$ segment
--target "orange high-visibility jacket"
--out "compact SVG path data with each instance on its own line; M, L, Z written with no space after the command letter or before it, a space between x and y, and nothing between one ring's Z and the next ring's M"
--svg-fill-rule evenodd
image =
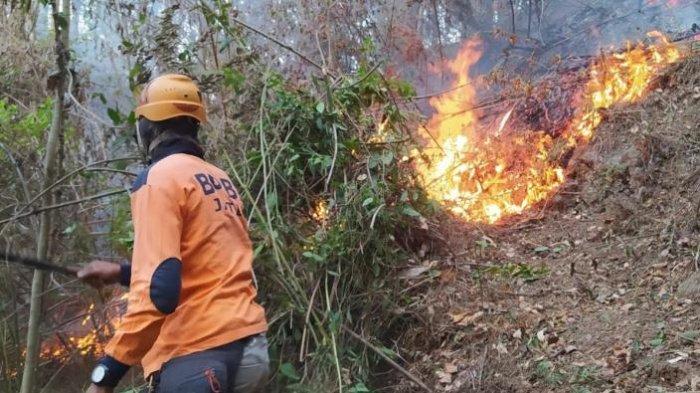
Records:
M209 349L266 331L267 327L263 308L255 302L256 290L252 281L252 249L239 195L226 173L203 160L199 148L183 147L175 141L156 151L158 160L139 176L132 187L131 204L135 236L127 310L106 349L107 364L112 368L122 368L141 362L146 376L159 370L163 363L175 357Z

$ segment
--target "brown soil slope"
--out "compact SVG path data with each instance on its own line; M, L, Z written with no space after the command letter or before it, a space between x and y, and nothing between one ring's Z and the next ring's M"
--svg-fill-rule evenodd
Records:
M424 323L422 328L405 332L401 353L412 360L409 371L425 380L435 391L456 392L668 392L700 390L700 276L694 272L700 271L700 58L683 61L658 79L655 90L641 103L609 111L593 142L578 158L568 186L531 219L497 227L477 227L458 222L445 225L450 253L440 260L422 262L430 270L414 269L405 274L407 293L414 301L408 312ZM420 390L409 382L401 382L395 391L411 392Z

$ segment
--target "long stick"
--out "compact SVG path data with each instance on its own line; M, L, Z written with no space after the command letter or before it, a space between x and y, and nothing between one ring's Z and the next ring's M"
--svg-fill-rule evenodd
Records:
M39 260L34 258L26 257L0 251L0 259L8 262L18 264L30 268L42 270L55 272L74 277L78 270L79 269L56 265L56 264L46 261Z
M284 43L264 32L256 28L251 26L239 19L235 18L231 18L232 21L256 33L273 42L283 48L293 53L302 59L320 70L328 72L319 64L303 54L292 47Z
M358 340L381 357L395 369L400 372L427 392L433 393L433 390L431 389L423 382L417 377L412 374L389 357L383 352L381 350L370 343L364 338L358 334L346 327L347 326L341 325L342 329Z

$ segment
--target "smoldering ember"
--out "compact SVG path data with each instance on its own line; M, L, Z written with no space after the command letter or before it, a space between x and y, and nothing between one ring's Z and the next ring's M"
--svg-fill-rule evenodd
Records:
M700 71L700 3L696 0L593 0L269 1L20 0L0 2L0 159L5 170L0 173L0 392L42 393L233 392L700 392Z

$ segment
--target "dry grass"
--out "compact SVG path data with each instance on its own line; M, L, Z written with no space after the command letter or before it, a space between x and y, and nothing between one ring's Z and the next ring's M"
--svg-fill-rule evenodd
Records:
M45 77L50 74L49 70L53 61L53 51L50 40L42 41L32 40L27 37L29 27L25 25L26 21L24 17L15 16L9 17L0 24L0 34L3 38L0 42L0 87L0 98L8 98L13 102L22 106L34 102L42 102L48 94L45 88Z

